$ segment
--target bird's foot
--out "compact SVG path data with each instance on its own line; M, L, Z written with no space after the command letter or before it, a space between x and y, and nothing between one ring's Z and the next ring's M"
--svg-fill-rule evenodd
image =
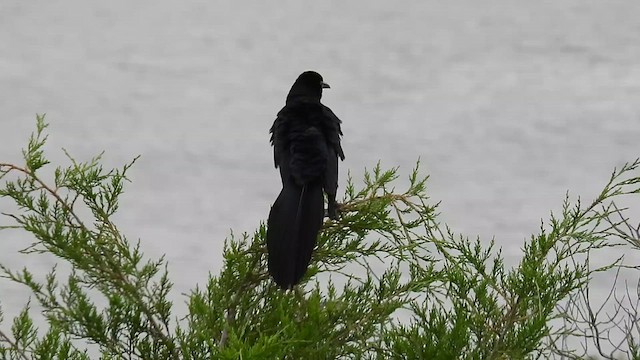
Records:
M328 204L327 215L331 220L337 220L338 218L338 213L340 210L341 204L340 204L336 202L331 202Z

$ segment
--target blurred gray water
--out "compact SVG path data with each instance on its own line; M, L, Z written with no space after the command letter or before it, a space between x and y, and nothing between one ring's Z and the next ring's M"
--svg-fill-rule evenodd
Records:
M429 190L434 201L442 200L442 218L456 231L489 241L494 235L511 265L519 260L523 241L539 229L541 217L547 220L550 210L559 210L566 191L591 200L606 182L613 168L640 156L640 2L632 0L488 1L463 0L445 1L243 1L26 1L4 0L0 4L0 161L17 161L35 122L35 113L47 113L50 137L47 152L54 164L66 163L62 147L83 161L105 149L105 164L118 167L140 153L118 215L119 224L130 239L139 239L148 257L166 256L175 286L174 299L183 306L183 294L220 269L222 244L232 228L236 234L253 231L265 217L279 190L279 175L273 167L267 132L296 75L309 68L319 71L332 86L323 99L343 120L345 161L342 165L342 185L348 168L356 177L379 160L387 167L400 165L400 173L407 174L420 156L424 172L431 174ZM17 232L1 232L0 263L17 268L27 264L45 272L52 264L51 259L15 255L30 239ZM26 292L0 280L0 298L8 318L24 305Z

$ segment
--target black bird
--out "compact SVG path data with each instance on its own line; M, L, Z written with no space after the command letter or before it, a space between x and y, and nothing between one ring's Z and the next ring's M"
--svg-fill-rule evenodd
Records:
M335 199L338 185L338 156L344 161L344 155L340 142L342 132L340 127L341 121L331 110L320 102L323 89L329 88L319 73L308 71L301 74L294 83L287 97L285 106L280 110L270 130L276 168L279 168L283 187L269 214L267 234L268 262L269 272L277 284L284 289L290 289L301 280L309 264L318 233L322 226L324 215L324 203L323 192L327 194L328 202L327 212L330 219L337 219L337 204Z

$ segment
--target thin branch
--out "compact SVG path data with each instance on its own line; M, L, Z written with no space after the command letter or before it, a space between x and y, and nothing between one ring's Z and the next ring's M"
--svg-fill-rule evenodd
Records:
M26 360L30 360L25 353L25 352L18 347L16 343L13 342L5 333L0 330L0 341L4 341L8 343L11 347L11 348L17 352L22 359Z
M41 180L34 172L30 171L26 168L20 167L12 164L4 163L0 163L0 168L4 167L8 167L7 173L11 171L11 170L15 170L23 173L35 181L44 189L51 195L55 198L57 202L61 204L65 209L67 211L72 215L79 225L86 229L88 229L83 223L77 214L73 210L56 191Z

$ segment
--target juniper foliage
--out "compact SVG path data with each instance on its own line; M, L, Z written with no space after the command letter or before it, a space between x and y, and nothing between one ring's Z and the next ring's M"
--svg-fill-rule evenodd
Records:
M603 251L639 249L638 231L613 200L637 196L640 191L639 159L615 171L599 196L587 205L565 199L562 211L541 224L540 232L524 242L522 258L516 266L506 267L501 251L493 241L466 238L439 222L438 204L428 197L427 177L420 175L419 163L406 180L399 179L399 168L385 170L379 164L363 173L364 185L358 185L349 177L339 221L325 221L309 270L295 291L280 291L266 272L265 227L262 223L254 234L232 235L225 241L223 269L186 296L188 314L175 314L169 296L172 286L164 259L147 259L138 243L130 242L113 221L130 169L138 158L118 169L103 169L100 156L83 163L68 155L69 165L51 170L42 148L46 141L44 116L37 116L37 128L23 153L24 165L0 163L0 198L11 201L18 210L3 213L11 224L2 227L20 230L34 239L22 252L30 255L51 254L72 270L63 277L55 267L47 274L34 274L29 268L15 269L1 266L4 279L28 287L47 322L40 330L31 319L33 309L27 305L8 330L0 331L0 359L259 359L270 358L431 359L580 358L594 352L606 357L624 356L640 358L637 296L628 291L626 298L615 298L619 317L605 317L594 308L587 294L594 274L638 269L624 265L621 258L603 266L595 266L591 260ZM624 340L608 350L602 340L612 337L611 327L625 333ZM580 347L567 347L567 339L579 339Z

